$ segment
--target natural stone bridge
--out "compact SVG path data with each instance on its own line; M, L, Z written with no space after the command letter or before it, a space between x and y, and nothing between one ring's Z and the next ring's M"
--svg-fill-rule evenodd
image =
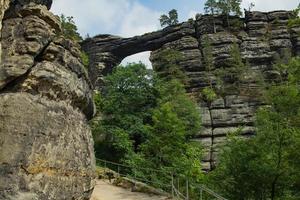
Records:
M292 12L286 11L275 11L267 13L259 12L245 12L245 18L231 17L231 28L227 27L226 19L222 16L214 17L207 15L198 15L195 20L190 20L181 24L168 27L162 30L130 38L122 38L110 35L99 35L93 38L88 39L82 43L83 49L89 54L90 58L89 74L93 85L97 89L101 88L103 76L111 72L113 68L119 64L126 56L145 51L152 51L150 59L155 66L157 53L166 48L170 48L180 51L184 57L180 64L189 79L189 83L185 86L190 93L197 94L205 87L209 85L209 79L215 84L217 79L216 75L208 71L204 63L205 52L203 50L203 44L204 36L207 36L211 41L214 64L212 71L224 66L229 67L226 62L230 57L230 49L234 44L238 44L243 60L247 62L256 74L263 74L267 77L275 77L277 73L272 67L276 57L283 56L286 52L290 52L295 55L300 55L300 37L299 39L300 28L295 28L289 29L287 26L289 18L292 16ZM200 142L206 147L205 156L203 165L205 169L210 170L216 165L220 144L224 143L227 133L237 130L239 127L243 127L243 135L247 137L254 134L254 114L257 108L261 103L253 94L247 93L242 94L234 92L230 92L216 100L210 104L208 104L199 98L199 107L201 108L203 129L195 139ZM251 86L255 87L254 81Z
M116 66L126 57L134 54L146 51L153 51L161 48L166 43L178 40L184 37L195 36L195 30L193 24L187 22L177 26L171 26L166 28L162 31L152 32L141 36L137 36L130 38L122 38L117 36L107 35L99 35L93 38L89 38L82 43L83 49L89 54L90 58L90 77L96 88L101 87L102 83L100 78L110 72Z
M52 0L0 0L1 61L0 70L0 199L30 200L35 199L89 199L93 189L95 162L92 136L87 121L93 117L94 111L92 89L101 87L101 79L127 56L144 51L152 50L151 59L155 65L157 53L166 48L178 50L185 56L180 65L190 80L186 87L188 92L196 94L208 85L208 79L216 82L217 77L206 69L204 62L205 54L203 50L203 36L209 36L212 45L215 69L222 67L230 57L229 51L233 44L238 44L243 58L255 72L269 76L276 76L277 72L271 67L277 55L282 55L287 51L300 56L300 27L288 29L287 24L292 12L278 11L266 13L258 12L246 13L245 19L231 18L243 26L233 26L235 30L229 30L223 17L215 17L216 32L215 34L211 16L204 15L190 21L155 32L131 38L123 38L107 35L100 35L82 42L82 46L89 55L91 62L89 67L91 82L85 71L80 56L80 45L61 37L60 20L49 11ZM201 112L203 130L193 139L202 143L205 148L205 155L202 166L208 171L216 165L219 146L225 141L227 132L236 130L239 126L243 127L243 136L247 137L254 134L254 112L261 103L251 94L242 94L233 92L219 97L209 105L199 97L198 102Z

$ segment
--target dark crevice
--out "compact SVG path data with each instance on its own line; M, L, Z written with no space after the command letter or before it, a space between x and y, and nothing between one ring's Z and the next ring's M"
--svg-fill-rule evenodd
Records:
M34 63L27 71L27 72L15 78L6 84L0 91L0 93L6 93L11 92L17 89L17 87L18 83L22 83L28 76L31 72L32 70L38 63L43 61L42 57L43 57L45 50L48 48L52 41L49 41L41 50L34 58ZM37 94L32 94L35 95Z

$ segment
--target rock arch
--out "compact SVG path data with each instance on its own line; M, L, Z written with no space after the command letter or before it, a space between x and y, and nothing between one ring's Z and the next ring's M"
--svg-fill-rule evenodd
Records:
M155 54L165 48L172 48L181 51L185 59L182 61L181 66L189 78L189 82L186 87L191 94L196 93L208 85L208 76L211 80L216 81L217 77L207 71L204 62L205 55L203 51L203 36L208 36L211 42L213 58L215 65L214 70L223 66L230 57L230 49L234 44L238 44L243 59L248 62L250 67L259 73L263 73L267 76L272 76L276 75L276 71L272 67L275 54L281 54L282 50L287 50L291 52L295 55L300 55L300 39L299 35L300 31L299 27L289 29L287 26L289 18L293 15L291 11L274 11L272 12L245 12L245 18L231 17L231 28L227 27L228 24L224 16L197 15L195 20L191 20L175 26L168 27L162 30L130 38L124 38L108 35L99 35L93 38L88 39L82 43L83 48L90 56L90 66L89 68L91 80L97 90L101 87L101 79L108 73L125 57L143 51L152 51L152 62L155 61ZM217 99L209 105L200 98L198 103L201 110L203 130L193 140L201 142L205 148L203 164L204 169L208 170L213 169L218 160L219 147L226 139L226 134L235 130L239 127L243 126L243 136L247 137L254 134L254 115L256 110L261 104L258 100L249 94L227 94Z
M168 43L179 39L186 36L190 36L195 37L195 31L193 23L186 22L181 24L177 26L171 26L164 29L163 30L129 38L122 38L117 36L109 35L98 35L93 38L89 38L82 43L82 47L85 52L87 52L90 58L90 65L89 69L90 73L90 78L95 88L101 88L102 83L101 78L108 73L110 73L112 69L120 63L125 57L129 56L146 51L152 51L160 49L163 45Z

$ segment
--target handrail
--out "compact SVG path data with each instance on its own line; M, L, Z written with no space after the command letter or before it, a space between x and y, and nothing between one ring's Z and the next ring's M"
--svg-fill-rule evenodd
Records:
M158 172L165 173L165 171L161 170L154 169L148 168L139 167L135 167L123 164L117 163L110 161L105 160L97 158L96 159L96 160L101 161L107 163L109 163L115 165L124 167L128 168L141 169L149 171ZM171 176L171 173L170 174Z
M228 200L226 199L213 191L205 186L203 185L198 185L198 186L201 190L205 191L209 194L220 200Z
M110 164L118 167L118 175L132 179L135 181L140 181L146 183L157 185L159 185L161 187L169 188L172 186L170 185L161 183L148 180L149 179L144 179L136 176L136 174L132 176L133 175L125 174L120 173L119 168L119 166L122 167L130 169L139 169L146 170L148 172L156 172L165 174L167 172L160 170L147 168L139 167L135 167L123 164L117 163L110 161L105 160L96 158L97 161L100 161L104 163L104 167L107 168L107 164ZM170 181L171 179L171 172L170 174Z
M186 198L181 192L180 194L180 190L179 192L173 184L172 186L173 190L176 194L177 198L182 199L186 199Z
M117 172L119 176L127 177L133 179L133 181L141 181L145 183L148 183L158 185L163 188L163 187L167 188L171 188L172 192L172 196L174 199L174 192L178 199L183 200L189 200L188 192L189 188L189 183L187 180L187 187L186 196L179 191L179 188L177 189L174 183L174 177L172 173L161 170L141 167L136 167L118 163L101 159L96 158L97 161L103 162L105 166L103 167L107 168L107 164L110 164L118 167L118 172ZM163 173L164 175L170 173L170 185L151 181L149 180L138 177L137 177L135 173L134 176L128 174L124 174L120 173L119 167L122 167L130 169L139 169L155 172ZM203 185L196 185L195 184L196 188L200 189L201 197L200 195L200 200L202 200L202 191L203 191L216 198L219 200L226 200L228 199L224 198L207 187Z

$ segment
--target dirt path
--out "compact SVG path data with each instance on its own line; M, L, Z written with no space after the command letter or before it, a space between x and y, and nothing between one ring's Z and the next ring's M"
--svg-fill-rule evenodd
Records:
M136 192L132 192L128 190L118 187L112 185L107 182L102 180L98 180L94 190L92 196L91 200L166 200L167 198L165 197L152 195L152 196L145 194Z

